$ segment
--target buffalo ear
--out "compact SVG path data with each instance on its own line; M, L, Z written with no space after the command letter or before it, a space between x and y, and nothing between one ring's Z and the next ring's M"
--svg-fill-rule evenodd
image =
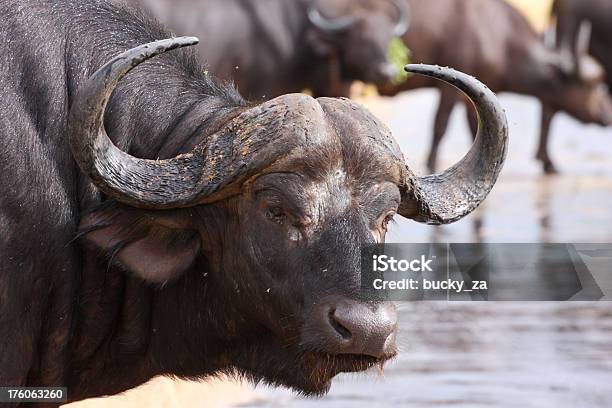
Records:
M96 210L84 216L80 224L80 234L85 242L106 253L110 263L118 265L149 282L156 283L166 282L177 278L193 264L200 251L200 239L197 231L189 229L188 215L180 212L161 212L145 211L113 203L113 204Z

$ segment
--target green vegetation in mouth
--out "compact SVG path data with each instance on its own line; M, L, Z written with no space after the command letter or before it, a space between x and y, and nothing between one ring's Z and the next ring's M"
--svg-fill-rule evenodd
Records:
M398 85L406 81L410 75L410 74L404 71L404 66L411 63L411 52L400 37L394 37L389 44L387 52L387 60L396 68L397 74L392 80L393 84Z

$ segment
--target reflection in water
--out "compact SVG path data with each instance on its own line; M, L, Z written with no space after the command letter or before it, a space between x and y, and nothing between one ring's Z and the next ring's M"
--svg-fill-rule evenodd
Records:
M551 176L543 176L540 186L537 190L537 194L536 205L538 209L540 229L539 240L541 242L551 242L552 237L551 234L551 203L554 199L553 194L553 190Z

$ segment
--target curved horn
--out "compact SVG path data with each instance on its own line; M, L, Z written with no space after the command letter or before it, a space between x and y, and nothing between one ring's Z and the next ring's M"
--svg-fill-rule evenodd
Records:
M172 159L155 161L136 158L118 149L107 136L103 124L103 119L106 106L113 91L121 79L131 70L144 61L162 53L178 48L197 44L199 40L193 37L182 37L154 42L131 49L112 59L99 69L79 87L72 104L69 119L69 139L73 155L82 171L87 174L98 188L108 195L128 204L140 207L155 208L169 207L187 200L202 167L201 161L190 155L183 155Z
M392 0L393 4L397 10L398 14L398 19L394 28L394 35L398 37L402 36L407 32L410 25L411 15L410 8L406 0Z
M319 11L314 4L309 7L308 12L308 18L311 23L316 27L323 31L330 32L338 32L343 31L347 29L354 24L354 18L350 16L341 17L332 19L324 17Z
M419 64L406 66L405 71L435 78L451 84L465 93L473 103L478 113L478 131L474 142L470 150L462 160L442 173L420 177L413 177L409 170L399 212L403 216L428 224L446 224L454 222L466 216L478 207L492 189L502 168L507 153L508 129L506 117L495 95L484 85L473 77L449 68Z
M140 46L125 52L109 61L80 86L73 101L68 122L69 139L74 158L81 169L101 191L121 202L136 207L150 209L163 209L194 206L202 203L213 202L240 191L240 183L253 176L285 155L308 144L312 144L314 135L324 134L324 130L310 134L311 127L304 126L315 117L303 113L310 110L316 114L317 104L313 99L304 95L286 95L243 111L226 125L221 131L210 136L190 152L167 160L148 160L134 157L116 147L106 134L103 124L105 107L113 91L121 79L132 69L146 60L170 50L196 44L199 39L192 37L173 38Z

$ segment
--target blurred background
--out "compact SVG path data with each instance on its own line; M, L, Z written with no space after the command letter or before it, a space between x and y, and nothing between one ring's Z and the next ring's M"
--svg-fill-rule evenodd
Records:
M612 120L604 58L588 56L608 50L596 37L601 34L596 17L610 16L608 27L612 27L611 6L595 9L591 21L568 1L557 18L551 16L552 0L409 0L407 9L390 0L339 1L337 9L334 1L283 0L307 5L306 16L279 13L267 8L271 1L250 0L253 15L271 23L257 31L233 8L227 13L236 22L229 22L222 16L198 11L203 4L216 9L226 7L218 0L138 0L179 34L201 35L201 52L211 74L234 80L242 93L255 100L308 88L313 95L350 96L369 108L391 128L411 167L423 175L431 168L445 169L465 154L471 143L470 112L460 95L437 85L398 75L392 68L410 60L452 66L475 75L499 94L510 124L510 151L501 178L484 206L460 223L442 227L423 226L399 218L389 231L389 242L612 242L612 128L604 126ZM248 385L224 377L199 384L160 378L122 395L72 404L70 408L139 406L146 407L286 406L371 407L394 405L416 407L612 407L612 310L608 302L453 303L400 303L400 355L381 372L338 376L329 394L319 399L303 399L287 390ZM313 48L305 63L293 48L303 40ZM298 31L305 39L293 36L304 18L315 30ZM261 65L254 51L279 64ZM440 149L432 155L432 135L437 135ZM242 37L251 48L231 45ZM238 39L225 39L227 29ZM583 4L599 2L591 0L578 0Z

